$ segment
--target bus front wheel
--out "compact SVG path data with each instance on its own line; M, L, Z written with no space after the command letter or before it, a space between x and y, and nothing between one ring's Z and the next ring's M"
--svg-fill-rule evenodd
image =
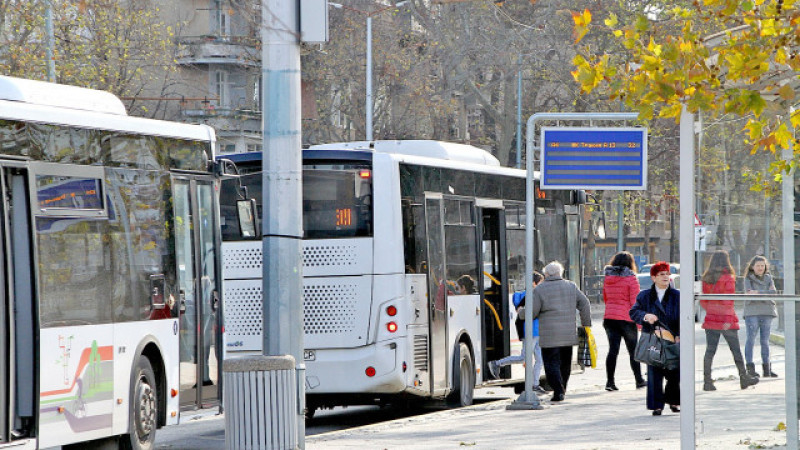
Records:
M471 354L467 345L463 342L458 345L458 354L455 360L453 375L454 386L454 390L450 396L450 402L455 405L461 407L472 405L475 382L475 366Z
M155 435L157 426L158 408L157 384L152 366L148 358L140 355L133 372L131 398L129 416L129 434L122 436L120 447L127 450L149 450L154 448Z

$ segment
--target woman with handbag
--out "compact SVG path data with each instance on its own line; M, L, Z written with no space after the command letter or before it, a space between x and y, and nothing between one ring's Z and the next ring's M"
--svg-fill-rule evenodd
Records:
M605 309L603 325L607 335L609 344L609 350L606 360L607 383L605 387L606 391L618 391L615 381L615 371L622 340L628 350L630 366L638 389L647 385L642 376L640 363L633 359L634 350L636 345L638 332L636 326L630 318L629 311L634 304L640 289L636 276L636 266L632 254L626 251L616 253L606 266L603 287L603 299L605 303Z
M670 285L670 267L668 263L661 261L653 265L650 270L650 274L654 282L651 288L640 292L636 298L636 302L629 312L631 319L638 324L642 325L642 333L659 333L666 338L668 333L664 333L657 323L663 324L671 333L676 343L680 341L680 293ZM655 416L661 416L665 404L668 404L671 410L676 413L680 412L680 369L668 370L648 365L647 374L647 408Z
M724 300L701 300L700 304L707 312L702 326L706 334L706 349L704 357L704 391L716 391L712 377L712 365L714 356L717 350L720 337L724 338L731 352L740 377L740 388L744 389L758 383L758 378L747 375L744 359L741 351L738 337L739 323L738 317L734 309L734 299ZM713 255L702 277L702 292L706 294L735 294L735 273L730 261L728 253L723 250L718 250Z

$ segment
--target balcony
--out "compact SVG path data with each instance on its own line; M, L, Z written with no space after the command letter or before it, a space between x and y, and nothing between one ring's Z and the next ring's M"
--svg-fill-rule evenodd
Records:
M256 67L260 65L260 42L254 38L243 36L218 36L206 35L208 36L185 37L179 40L181 47L177 58L178 64L188 65L201 64L230 64L243 66Z

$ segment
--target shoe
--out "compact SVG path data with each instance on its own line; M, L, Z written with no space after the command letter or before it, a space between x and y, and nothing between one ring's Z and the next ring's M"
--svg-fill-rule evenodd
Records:
M703 390L706 391L716 391L716 389L713 382L711 381L706 381L705 383L704 381Z
M754 363L747 363L746 366L746 371L749 376L754 377L759 377L760 375L756 372Z
M540 386L537 385L532 388L533 391L538 394L546 394L547 392L545 389Z
M656 409L652 411L652 415L654 416L658 416L662 415L662 409Z
M610 392L613 391L617 391L619 390L614 383L615 382L608 381L605 387L605 390Z
M771 363L767 363L762 365L763 367L763 371L764 377L775 378L779 376L775 373L771 371Z
M670 410L674 413L680 413L680 406L678 405L669 405Z
M637 389L646 387L647 385L647 381L643 379L641 380L636 381L636 387Z
M489 372L493 379L495 379L499 378L498 371L500 370L496 361L490 361L488 364Z
M563 394L555 394L557 395L553 395L553 397L549 400L552 402L559 402L564 401L565 395Z
M745 373L740 375L740 385L741 389L745 389L750 386L752 386L758 384L759 380L759 378L751 377Z

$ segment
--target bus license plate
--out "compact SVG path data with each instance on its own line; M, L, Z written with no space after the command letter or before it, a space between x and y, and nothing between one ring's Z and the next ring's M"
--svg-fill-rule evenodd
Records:
M316 357L315 350L304 350L304 360L307 361L315 361Z

